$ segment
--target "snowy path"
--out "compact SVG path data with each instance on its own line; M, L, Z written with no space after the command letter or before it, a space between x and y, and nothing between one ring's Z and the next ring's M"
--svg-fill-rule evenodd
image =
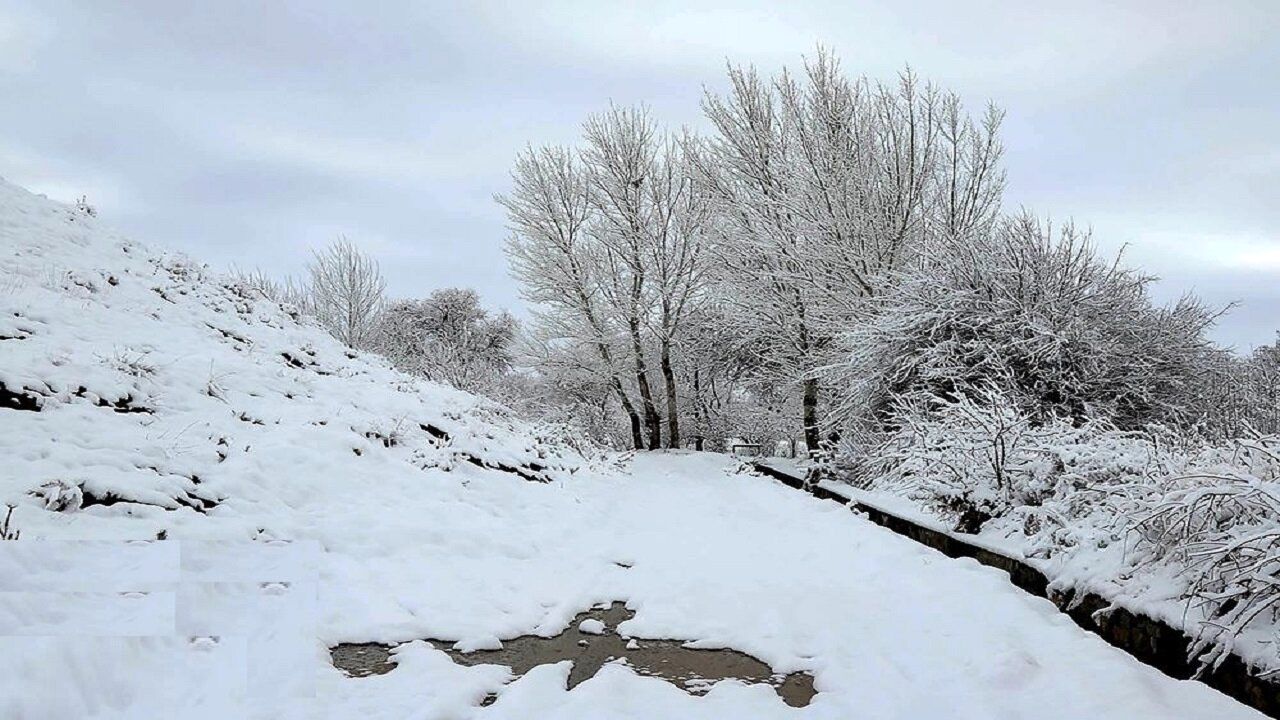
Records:
M15 504L21 542L0 542L0 719L13 720L217 718L406 720L672 718L1249 718L1257 714L1198 684L1170 680L1075 627L1048 603L1015 591L998 572L936 554L827 504L758 477L730 474L731 459L713 454L641 454L627 472L599 469L559 440L479 398L395 373L375 357L350 353L325 333L188 260L147 251L79 212L0 182L0 279L0 383L12 402L0 410L0 501ZM749 653L781 673L811 672L819 693L806 708L789 708L769 686L721 682L702 698L613 664L567 693L565 664L538 666L516 681L497 666L463 667L421 641L400 646L390 674L354 679L331 667L329 645L445 638L477 650L526 634L557 635L580 611L622 600L637 614L618 630L645 638L692 639ZM551 481L531 483L503 467Z
M1226 720L1261 716L1197 683L1171 680L1079 629L1047 602L1017 591L997 572L968 561L951 560L850 515L847 511L758 478L728 474L722 455L636 457L629 477L554 486L516 485L474 492L453 506L415 552L433 556L415 572L394 555L362 560L367 585L342 601L389 611L364 630L350 613L338 640L366 640L420 623L428 636L462 639L478 646L533 631L551 635L591 603L625 599L638 615L621 629L635 636L693 638L751 653L781 671L813 671L819 693L807 709L787 708L768 687L723 683L699 699L662 682L610 665L571 692L563 691L568 665L539 667L505 688L492 708L471 705L500 684L504 674L454 666L440 653L415 644L402 651L402 666L388 676L325 682L333 704L376 717L579 718L1207 718ZM423 688L437 688L434 699L423 700Z

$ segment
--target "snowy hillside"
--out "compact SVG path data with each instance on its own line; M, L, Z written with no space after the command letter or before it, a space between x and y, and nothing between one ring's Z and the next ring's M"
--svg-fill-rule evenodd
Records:
M316 327L300 322L285 309L181 256L163 254L118 236L89 214L0 182L0 456L0 502L16 506L10 522L23 541L188 539L310 541L327 548L341 540L358 546L375 527L408 523L432 533L426 517L396 514L403 503L480 479L498 485L567 479L584 464L581 456L485 400L392 371L381 359L349 351ZM85 551L53 542L18 551L8 542L0 559L0 580L12 604L0 608L0 635L22 635L41 614L57 611L57 602L17 602L19 589L101 591L100 578L83 577L70 587L29 585L34 556L15 559L15 551L75 565ZM70 635L88 630L74 622L62 628L45 615L40 626ZM79 717L28 708L31 717ZM395 552L372 544L361 549L374 556Z
M1047 603L1015 591L999 573L929 551L830 505L745 473L732 459L710 453L655 453L590 460L487 401L399 374L376 358L349 352L321 331L189 260L157 253L120 237L84 213L0 183L0 501L16 506L10 522L21 539L0 542L0 717L17 720L104 718L717 718L1257 718L1257 714L1198 683L1174 681L1084 633ZM751 654L777 674L808 673L818 693L806 707L789 707L769 686L730 680L684 688L635 672L623 658L609 658L594 676L568 691L569 663L539 664L518 678L502 666L456 664L428 638L465 650L490 650L523 635L556 636L584 611L618 601L633 615L613 628L583 628L583 633L617 632L616 640L671 639ZM331 665L328 647L343 643L394 643L395 669L384 675L349 678Z
M9 465L2 491L11 503L34 491L45 493L51 506L69 502L54 493L83 495L80 506L127 504L63 517L20 512L19 519L28 534L41 535L52 522L60 535L92 534L106 527L130 537L150 537L165 528L180 536L193 517L223 503L240 515L287 507L304 509L326 477L358 484L415 470L448 470L464 462L507 470L541 482L574 472L580 458L542 439L491 402L393 372L380 359L347 350L322 331L297 321L283 308L183 257L156 253L101 228L97 219L4 185L0 187L0 276L5 279L0 298L0 404L29 413L4 413L0 433ZM139 519L134 525L98 522L122 514Z

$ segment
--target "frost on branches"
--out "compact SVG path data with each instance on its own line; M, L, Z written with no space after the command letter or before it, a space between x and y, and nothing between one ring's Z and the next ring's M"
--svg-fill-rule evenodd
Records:
M1171 488L1147 503L1133 526L1155 562L1169 564L1180 570L1187 583L1184 593L1192 616L1201 618L1191 651L1208 666L1220 663L1242 638L1269 643L1272 650L1269 675L1280 672L1280 655L1275 654L1280 641L1277 625L1280 620L1280 436L1257 436L1212 449L1205 461L1168 480Z
M1208 441L1156 424L1140 430L1121 430L1104 421L1035 420L993 387L949 401L916 399L899 405L892 418L897 429L856 450L847 444L841 471L869 492L902 496L959 532L972 533L1039 562L1056 583L1102 591L1114 601L1186 627L1195 640L1188 652L1209 668L1234 651L1266 668L1280 668L1280 632L1280 437L1259 435L1232 441Z
M369 342L370 349L383 354L402 370L473 392L493 392L501 378L512 366L512 346L517 328L515 319L507 312L491 313L481 306L479 295L471 289L445 288L434 292L421 300L398 300L390 302L378 317Z
M950 400L988 385L998 386L1008 399L1038 420L1061 416L1077 423L1103 418L1125 429L1138 429L1151 422L1190 425L1205 407L1199 392L1215 373L1215 355L1204 333L1217 315L1190 297L1166 308L1152 304L1146 289L1152 279L1100 256L1088 235L1067 224L1057 233L1033 217L1022 215L1002 221L990 234L942 243L928 265L903 277L901 282L877 301L872 317L847 329L841 339L847 357L830 368L833 383L845 389L839 407L845 415L886 413L897 399L922 392Z

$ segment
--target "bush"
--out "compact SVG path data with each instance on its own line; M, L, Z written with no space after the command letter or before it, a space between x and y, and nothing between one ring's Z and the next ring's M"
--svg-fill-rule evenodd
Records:
M900 404L891 419L898 429L882 436L880 443L851 458L846 447L844 470L853 474L862 485L909 496L940 517L953 522L958 532L977 533L990 519L1016 517L1035 554L1051 555L1061 546L1077 542L1054 532L1071 526L1071 516L1093 513L1096 503L1120 501L1133 484L1141 486L1179 466L1180 453L1157 427L1142 432L1122 431L1102 421L1077 425L1061 419L1035 420L993 384L949 400L925 395Z
M1006 220L994 233L974 241L943 243L935 263L904 279L875 305L871 319L843 334L849 360L834 369L835 384L849 389L843 405L851 416L868 408L883 421L898 398L921 393L955 401L987 386L996 386L1037 424L1061 416L1079 425L1089 420L1109 420L1121 429L1139 429L1152 422L1189 426L1198 416L1197 389L1201 386L1212 348L1204 333L1216 315L1189 297L1170 307L1154 307L1145 290L1151 278L1102 260L1087 235L1067 226L1057 235L1033 218L1022 216Z
M1228 450L1220 449L1206 463L1171 481L1175 487L1145 503L1145 510L1133 526L1155 562L1173 565L1188 582L1183 595L1190 609L1203 619L1189 653L1202 661L1202 669L1216 666L1230 653L1239 638L1254 627L1269 628L1273 643L1280 640L1275 624L1280 620L1280 436L1265 436L1236 441Z
M881 435L878 444L862 443L856 456L846 451L844 465L865 488L906 496L936 517L953 523L957 531L978 532L1020 549L1027 557L1056 560L1049 570L1062 583L1110 586L1109 595L1128 597L1130 602L1186 603L1182 621L1195 638L1188 651L1207 669L1218 664L1247 637L1252 658L1261 647L1280 645L1280 437L1259 435L1215 444L1187 433L1152 425L1140 431L1122 431L1102 421L1077 425L1056 418L1037 423L994 386L973 395L951 400L923 397L899 405L891 418L897 429Z
M383 311L370 336L370 348L386 356L401 370L473 392L488 392L499 390L500 380L512 369L513 359L512 350L518 327L515 318L506 312L491 312L482 306L478 294L472 289L448 288L435 291L423 299L393 301Z

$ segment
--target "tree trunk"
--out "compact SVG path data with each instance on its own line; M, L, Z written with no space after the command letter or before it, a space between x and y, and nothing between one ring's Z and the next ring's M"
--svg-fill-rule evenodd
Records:
M814 378L806 378L803 384L803 414L804 436L810 458L818 451L820 440L819 436L817 407L818 399L818 380Z
M634 407L629 398L626 394L618 377L615 374L612 378L612 384L615 391L625 412L629 418L633 445L636 450L644 448L644 441L641 432L641 424L640 419Z
M647 374L647 369L644 358L638 318L634 317L629 319L638 388L644 413L645 426L648 434L648 449L652 450L661 449L661 421L655 405Z
M660 359L661 369L665 384L668 435L667 448L678 449L680 445L679 416L676 387L670 352L670 339L663 338L661 345L661 355Z
M809 375L803 382L802 417L805 440L809 457L815 457L819 450L819 435L817 405L818 401L818 379ZM813 350L807 322L807 311L804 299L799 290L794 290L794 302L798 319L799 349L802 363L807 366L813 362Z
M605 366L609 371L610 383L630 421L632 440L635 450L644 449L644 441L640 431L641 426L640 419L635 407L626 392L619 377L613 369L612 355L604 342L597 343L597 349Z
M609 350L608 345L603 342L597 342L597 349L605 366L609 370L611 385L619 399L620 403L630 422L633 446L637 450L644 449L645 445L640 429L640 420L634 405L631 401L624 388L619 377L613 368L612 354Z
M701 452L704 448L705 434L709 428L709 412L706 401L703 395L700 378L700 369L695 366L693 373L693 390L695 449Z
M611 384L630 422L633 446L637 450L645 448L640 429L640 422L636 409L624 389L613 362L612 354L601 330L601 325L591 307L590 300L584 291L579 286L578 293L580 310L597 337L596 342L596 348L606 369L608 370Z

